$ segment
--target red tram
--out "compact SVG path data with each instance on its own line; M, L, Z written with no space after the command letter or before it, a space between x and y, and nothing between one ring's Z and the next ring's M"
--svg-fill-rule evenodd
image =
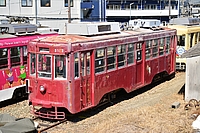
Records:
M27 93L25 79L29 76L25 73L27 73L27 45L30 40L37 38L42 38L48 36L55 35L58 33L56 32L51 32L43 34L36 32L37 28L37 26L30 24L25 23L21 24L17 24L3 23L4 24L0 24L0 80L0 102L10 99L24 97Z
M30 42L28 46L29 61L28 65L29 73L29 92L30 90L29 100L32 105L32 110L35 116L51 119L64 119L66 114L58 109L64 108L73 114L93 107L100 103L104 98L108 98L114 92L120 89L124 89L128 93L149 84L155 79L169 75L175 75L175 54L177 41L175 29L162 29L155 31L148 29L142 29L142 28L130 31L120 31L118 23L87 23L81 24L68 24L67 31L69 35L56 36L38 40L36 39Z

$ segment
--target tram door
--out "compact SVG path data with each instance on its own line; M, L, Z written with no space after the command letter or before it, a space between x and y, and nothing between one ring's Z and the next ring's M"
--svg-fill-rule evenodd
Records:
M81 81L80 83L81 91L81 108L84 108L91 105L92 103L92 93L91 88L92 90L91 79L91 58L92 52L90 51L88 52L81 53L81 57L80 59L81 61L80 66L81 70L80 68Z
M143 66L142 51L142 43L137 43L136 46L136 83L137 85L141 85L142 84L143 74Z

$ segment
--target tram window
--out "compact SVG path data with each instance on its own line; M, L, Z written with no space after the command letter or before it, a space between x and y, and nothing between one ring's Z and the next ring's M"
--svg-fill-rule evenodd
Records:
M125 65L125 59L126 49L125 45L119 45L118 47L117 45L118 51L118 67L121 67Z
M23 65L26 64L27 64L27 46L23 46Z
M31 75L35 74L36 66L36 55L32 53L30 55L30 73Z
M160 40L159 51L159 55L164 55L164 38L161 38Z
M155 39L153 45L153 50L152 48L153 52L152 50L153 54L153 57L157 57L158 55L158 39Z
M189 46L190 48L195 45L193 43L194 33L191 33L190 36L190 43L189 41L190 44Z
M105 69L105 50L103 49L98 49L96 50L95 63L95 73L103 72Z
M76 53L74 55L74 64L75 70L74 68L75 72L75 78L78 78L79 76L79 55L80 54Z
M180 46L185 46L185 35L181 35L183 36L178 36L178 41L177 45Z
M90 58L91 56L89 51L86 56L87 61L86 62L87 67L86 68L87 75L91 74L90 73L90 63L91 65L90 60Z
M42 54L38 54L38 73L39 77L44 77L51 78L51 60L52 62L51 57L52 56L48 55Z
M5 68L9 67L8 66L8 56L7 58L8 54L8 49L4 48L6 49L0 49L0 69Z
M198 42L198 32L196 32L195 35L195 46Z
M114 46L110 47L108 47L107 50L107 70L114 69L116 66L116 47Z
M90 52L86 53L82 53L81 56L81 64L82 72L82 76L86 76L86 74L89 75L90 73Z
M82 53L81 56L81 68L82 76L85 76L85 71L84 71L86 66L84 62L85 62L84 58L85 60L84 55L84 53Z
M148 40L147 42L146 40L146 45L145 48L146 50L145 55L146 53L145 58L147 59L151 58L151 52L152 44L152 40Z
M127 47L128 47L127 56L127 64L133 64L134 62L134 45L132 44L128 44Z
M136 50L137 58L136 56L137 61L140 61L142 58L142 43L138 43L136 46Z
M65 56L61 55L57 55L59 56L55 56L55 68L54 66L55 70L55 78L66 78L66 60Z
M14 48L10 48L10 52L11 56L10 55L11 61L11 67L20 65L20 47L12 47Z
M170 45L170 37L167 37L166 40L166 53L169 53Z

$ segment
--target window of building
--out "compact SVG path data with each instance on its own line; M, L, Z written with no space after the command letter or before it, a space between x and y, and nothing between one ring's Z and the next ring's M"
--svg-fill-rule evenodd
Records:
M103 72L105 69L105 51L102 47L102 49L98 49L96 50L95 63L95 73Z
M153 43L153 44L152 48L153 46L152 54L153 52L153 57L157 57L158 55L158 39L155 39Z
M125 59L126 49L125 45L119 45L118 47L117 45L118 51L118 67L121 67L125 65Z
M68 0L65 0L65 4L64 2L65 7L68 7ZM70 7L73 7L73 0L70 0Z
M0 0L0 6L6 6L6 0Z
M127 47L128 47L127 51L128 49L127 54L127 63L129 64L133 64L134 62L134 44L128 44Z
M50 0L41 0L41 7L50 7L51 5Z
M32 0L21 0L21 3L22 7L32 7Z
M10 48L10 54L11 56L10 55L11 61L11 67L20 65L20 47L12 47L14 48Z
M152 40L148 40L147 42L146 40L146 44L145 49L146 49L145 53L146 57L145 55L146 59L150 59L152 54L151 55L152 44Z
M164 55L164 45L165 41L164 43L164 38L161 38L160 40L159 51L159 55Z
M8 50L4 48L5 49L0 49L0 69L5 68L9 67L8 66Z
M107 70L113 69L116 68L116 47L114 46L110 47L108 47L107 50Z

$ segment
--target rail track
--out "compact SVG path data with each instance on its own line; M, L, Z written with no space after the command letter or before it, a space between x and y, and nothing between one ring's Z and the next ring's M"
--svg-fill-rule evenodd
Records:
M40 117L37 117L33 118L33 120L35 123L39 123L38 124L37 128L38 126L37 133L46 133L46 131L57 126L57 125L67 122L67 119L64 119L60 121L48 121L50 120L46 121L41 119L38 118Z

